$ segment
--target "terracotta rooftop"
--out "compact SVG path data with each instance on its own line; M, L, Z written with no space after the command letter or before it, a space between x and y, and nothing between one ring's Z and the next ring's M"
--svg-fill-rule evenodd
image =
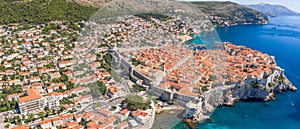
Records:
M21 125L16 127L10 128L13 129L29 129L26 123L25 125Z
M20 100L18 100L20 103L34 100L39 99L42 97L37 90L32 88L33 89L29 89L28 92L27 90L28 96L22 97L18 99Z
M132 115L135 116L140 116L144 117L148 115L148 113L137 110L138 111L132 111Z
M49 119L47 119L40 122L41 126L43 124L47 124L52 121Z
M124 109L123 109L119 112L124 115L125 114L129 112L131 112L126 108Z

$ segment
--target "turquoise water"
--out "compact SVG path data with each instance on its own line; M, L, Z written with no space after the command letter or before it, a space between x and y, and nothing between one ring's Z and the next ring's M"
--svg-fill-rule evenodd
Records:
M176 126L182 119L179 116L181 112L182 112L184 111L180 109L178 110L170 110L164 111L158 114L156 114L155 118L156 118L152 127L152 129L168 129L168 128ZM173 121L170 121L171 120Z
M300 91L300 17L278 17L270 19L270 24L266 25L243 25L237 26L216 28L220 38L222 41L231 42L237 45L243 45L260 51L276 57L277 64L282 68L285 69L285 74ZM276 94L276 101L264 102L238 102L232 107L218 107L212 116L212 123L199 124L197 127L200 129L300 129L300 93L299 91L295 93L291 92ZM182 129L186 127L182 122L173 128Z

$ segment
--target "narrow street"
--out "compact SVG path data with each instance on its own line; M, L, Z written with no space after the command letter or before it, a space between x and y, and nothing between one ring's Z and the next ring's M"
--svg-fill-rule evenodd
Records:
M0 118L0 128L3 129L4 129L5 125L4 124L4 117L1 113Z

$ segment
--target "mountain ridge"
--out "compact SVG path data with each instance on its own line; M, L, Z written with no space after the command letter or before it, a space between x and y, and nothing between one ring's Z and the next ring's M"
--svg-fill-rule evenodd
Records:
M61 21L70 21L74 22L84 20L88 20L90 16L94 14L97 10L112 0L8 0L4 1L0 1L0 6L2 10L0 13L0 23L4 24L11 23L28 23L35 24L46 23L50 21L60 20ZM239 24L265 24L269 22L266 16L254 10L232 2L188 2L193 4L208 16L212 23L217 26L227 26Z
M264 3L260 3L258 4L244 5L247 7L258 11L268 16L274 17L279 16L300 16L300 13L298 13L294 11L293 11L285 6L281 5L275 5Z

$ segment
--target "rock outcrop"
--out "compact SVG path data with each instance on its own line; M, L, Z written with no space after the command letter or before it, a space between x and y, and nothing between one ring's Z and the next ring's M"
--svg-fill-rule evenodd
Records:
M210 119L208 116L213 113L216 107L225 105L228 106L233 106L235 101L244 100L259 100L264 101L275 100L275 93L286 91L295 91L298 89L283 75L282 79L276 78L272 81L273 85L265 85L253 86L253 84L249 83L240 83L228 86L223 86L210 91L206 93L202 99L200 100L203 100L197 104L202 106L202 108L195 112L193 116L193 121L203 122Z

